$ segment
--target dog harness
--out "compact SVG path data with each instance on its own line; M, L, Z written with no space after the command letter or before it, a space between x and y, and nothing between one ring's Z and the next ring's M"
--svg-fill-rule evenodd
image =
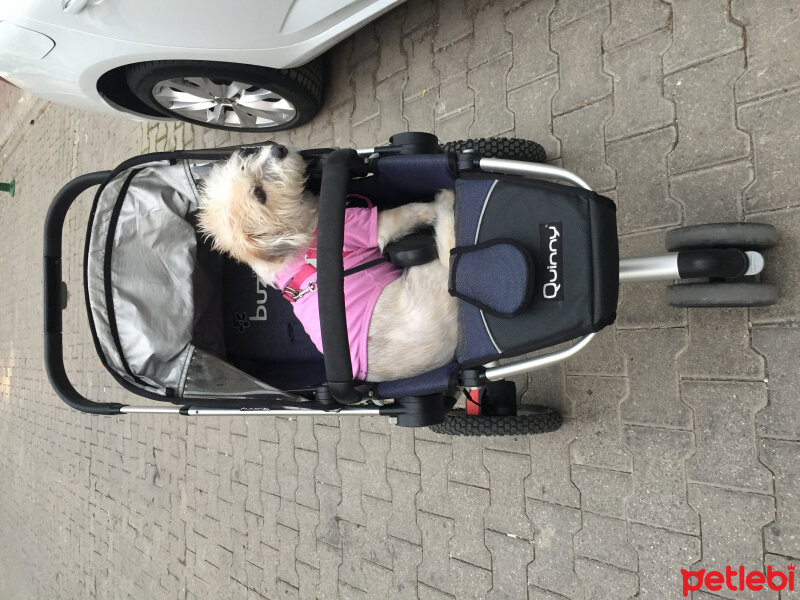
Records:
M386 286L400 277L403 270L385 261L377 247L377 208L349 208L345 209L343 248L343 264L345 270L344 290L348 337L354 379L365 380L367 375L367 340L370 321L374 307L381 293ZM296 315L318 349L322 351L322 345L316 282L316 235L314 241L305 255L284 269L276 278L276 286L283 291L284 297L292 303Z

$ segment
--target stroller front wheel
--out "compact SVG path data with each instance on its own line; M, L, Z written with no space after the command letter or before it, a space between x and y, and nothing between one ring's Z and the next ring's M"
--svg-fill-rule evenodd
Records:
M561 414L551 408L543 406L526 406L519 410L516 415L492 416L478 416L468 415L465 410L457 409L447 414L443 422L429 427L432 431L442 434L468 436L494 436L539 434L555 431L561 427L563 420Z

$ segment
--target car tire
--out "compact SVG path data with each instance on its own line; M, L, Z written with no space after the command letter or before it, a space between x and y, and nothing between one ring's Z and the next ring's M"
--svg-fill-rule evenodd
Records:
M200 61L155 61L135 64L126 69L126 80L130 91L145 104L164 116L211 128L245 132L269 132L294 128L310 121L318 112L322 104L323 72L321 59L317 59L301 67L278 70L264 67L231 63ZM176 100L191 99L190 106L176 106Z

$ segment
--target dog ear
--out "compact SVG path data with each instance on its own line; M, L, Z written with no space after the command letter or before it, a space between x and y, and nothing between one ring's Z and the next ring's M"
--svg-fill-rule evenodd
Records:
M290 240L282 236L271 237L265 240L263 236L257 237L247 234L246 233L245 238L248 251L253 257L272 262L276 262L290 256L298 251L298 246Z

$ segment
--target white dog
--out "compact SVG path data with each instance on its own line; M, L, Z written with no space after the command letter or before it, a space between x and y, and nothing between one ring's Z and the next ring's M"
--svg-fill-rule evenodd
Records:
M435 225L438 260L401 271L385 262L344 278L349 341L355 378L370 381L392 380L416 375L453 361L457 338L456 301L447 290L449 252L455 245L453 202L452 190L440 190L433 203L413 203L378 213L376 209L346 209L344 258L345 270L381 255L385 246L423 225ZM250 156L235 154L226 162L215 167L203 185L199 220L201 231L211 237L216 248L249 265L266 284L284 291L284 296L293 300L295 312L316 345L321 349L315 269L308 265L315 251L318 210L318 198L304 187L306 165L301 156L273 143Z

